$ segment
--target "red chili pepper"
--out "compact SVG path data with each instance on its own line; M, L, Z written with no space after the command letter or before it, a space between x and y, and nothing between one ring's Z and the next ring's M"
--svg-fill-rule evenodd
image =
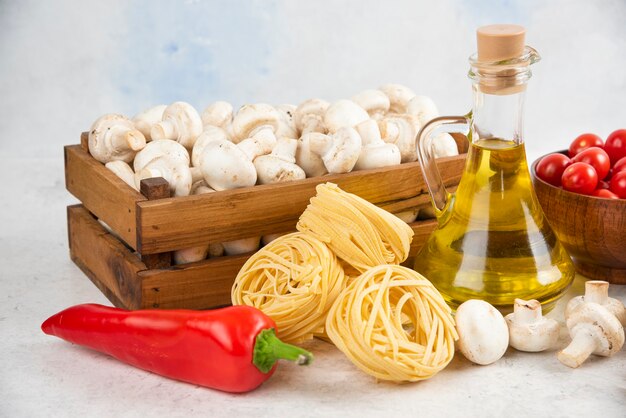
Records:
M228 392L245 392L255 389L274 373L277 360L284 359L295 361L301 365L310 364L313 355L303 349L281 342L275 335L276 326L273 320L254 307L237 306L207 311L179 310L142 310L130 311L93 304L84 304L71 307L47 319L41 326L45 333L110 355L125 363L171 378Z

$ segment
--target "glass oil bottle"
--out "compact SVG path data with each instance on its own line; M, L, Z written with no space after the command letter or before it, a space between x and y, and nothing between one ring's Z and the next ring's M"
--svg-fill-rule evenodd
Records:
M471 57L469 75L473 85L473 111L465 117L443 117L432 120L421 130L418 140L418 155L437 215L438 226L417 256L414 268L434 283L452 309L469 299L483 299L504 312L510 311L515 298L536 299L542 303L544 311L549 311L574 279L574 269L570 259L547 222L533 189L527 163L523 138L523 110L526 85L531 75L530 66L540 58L535 50L524 45L525 28L515 25L491 25L477 29L478 52ZM460 132L466 134L470 143L465 168L456 192L452 195L446 191L436 166L422 145L429 136L435 136L443 132Z

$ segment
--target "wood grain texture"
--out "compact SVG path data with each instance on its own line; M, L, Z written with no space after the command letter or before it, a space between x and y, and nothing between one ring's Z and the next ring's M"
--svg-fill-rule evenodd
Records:
M294 182L265 185L201 195L137 202L138 250L143 254L155 253L267 234L288 232L293 229L299 217L315 194L315 188L319 183L332 182L337 184L344 190L357 195L375 204L393 203L398 211L407 207L397 201L407 199L413 199L427 192L419 163L408 163L397 166L312 178ZM465 154L460 156L438 159L438 165L445 183L450 185L458 182L465 163Z
M537 197L550 225L565 248L574 261L577 271L587 277L599 280L606 280L612 283L626 284L626 200L616 200L596 198L573 193L552 186L536 177L535 170L538 160L532 165L533 183Z
M87 209L107 224L132 248L137 249L136 210L136 202L146 200L145 197L130 187L114 174L93 158L79 145L73 145L64 147L65 157L65 175L66 187L69 192L82 202Z
M68 222L68 233L71 258L115 306L131 309L136 309L140 307L142 294L141 283L137 275L139 271L147 269L145 265L121 242L111 234L81 205L69 206L67 210Z
M140 182L140 192L149 200L154 200L168 198L171 196L171 192L169 184L163 177L157 177L153 178L142 179ZM166 268L172 265L172 252L163 252L165 253L149 254L142 254L141 258L145 265L150 269L157 269Z

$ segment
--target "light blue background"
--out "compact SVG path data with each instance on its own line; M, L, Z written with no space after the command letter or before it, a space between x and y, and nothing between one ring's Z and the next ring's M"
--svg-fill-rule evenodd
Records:
M527 26L527 43L535 47L545 59L534 67L527 102L526 142L530 157L564 147L579 133L593 131L604 137L614 129L626 127L626 1L458 1L286 1L62 1L0 1L0 153L9 155L60 158L61 145L78 142L78 134L105 112L121 112L130 116L151 105L185 99L201 110L217 98L230 101L237 106L248 102L296 103L314 96L333 101L388 82L402 83L434 99L443 115L465 113L470 107L470 83L466 77L468 56L475 50L475 28L485 23L512 22Z

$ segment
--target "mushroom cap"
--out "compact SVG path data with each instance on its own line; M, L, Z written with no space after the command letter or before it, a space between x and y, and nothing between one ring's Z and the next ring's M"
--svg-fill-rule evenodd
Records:
M273 133L278 129L280 116L277 110L271 105L263 103L245 105L238 111L233 120L232 126L234 138L233 139L234 142L239 142L244 139L249 138L261 127L271 129Z
M233 116L233 107L230 103L223 101L216 101L205 108L201 115L201 119L204 126L214 126L223 128L232 122Z
M182 161L168 158L165 155L151 161L141 169L136 171L135 176L135 184L138 190L140 187L140 183L142 179L157 177L163 177L169 184L173 196L186 196L190 194L193 180L190 167Z
M208 143L204 149L204 156L201 160L201 167L204 178L208 185L217 191L252 186L257 182L257 172L252 162L246 154L235 144L229 141L221 140L216 140Z
M486 365L493 363L503 356L508 346L509 338L508 327L501 313L491 305L485 301L473 299L462 303L456 311L455 320L459 336L458 347L462 354L469 360L477 364Z
M335 133L340 129L346 127L351 128L364 121L370 118L367 112L361 107L354 102L350 100L343 99L333 103L329 106L324 115L324 123L330 134L331 133Z
M362 142L362 146L358 160L354 167L355 170L359 170L376 168L400 164L401 160L401 155L397 145L382 141L378 125L374 119L369 119L355 126L357 131L361 137Z
M200 160L202 157L204 149L209 142L216 140L228 140L228 137L226 133L223 129L216 126L207 125L202 133L198 137L194 145L192 151L191 160L193 167L200 167Z
M421 126L425 125L427 123L431 120L439 116L439 112L433 100L426 96L414 96L408 103L406 109L406 113L413 115L417 118Z
M134 126L131 120L120 114L105 114L97 119L92 125L88 137L88 147L91 155L97 160L105 164L110 161L120 160L129 163L133 160L137 151L145 147L146 143L145 137Z
M373 118L379 118L389 111L390 105L389 97L381 91L376 89L369 89L363 91L358 94L353 96L351 99L353 101L365 110Z
M154 125L151 131L151 137L154 139L171 139L177 141L186 148L191 149L198 136L199 136L203 129L202 119L193 106L185 102L174 102L164 110L162 122ZM166 124L170 125L174 129L165 128Z
M579 332L587 333L593 336L596 343L596 347L593 353L600 356L610 356L620 351L624 343L625 336L623 328L617 318L601 305L588 302L580 305L572 312L566 323L571 335L574 336Z
M413 222L417 219L419 212L419 208L415 208L415 209L394 213L394 215L406 223L409 224Z
M560 327L557 321L543 317L541 313L541 304L536 300L525 301L517 298L514 305L514 312L505 317L509 330L509 344L517 350L527 352L540 352L554 346L558 340Z
M278 128L275 133L275 135L278 139L282 137L293 138L298 138L298 131L295 124L294 115L296 109L296 105L286 104L282 104L275 107L278 112L280 117L279 122Z
M254 165L257 171L258 181L259 184L269 184L304 179L306 176L304 170L294 163L286 161L275 155L270 154L257 157L254 161Z
M394 114L387 116L378 122L380 131L384 142L395 144L400 149L402 163L416 161L417 157L416 141L419 130L419 123L415 117L407 114L402 115Z
M389 112L396 113L407 113L407 106L409 102L416 94L409 88L403 85L397 84L386 84L379 87L379 90L383 92L388 97L390 101L390 105Z
M136 129L140 131L145 137L146 141L151 141L151 130L153 126L161 121L163 116L164 111L167 107L167 105L158 105L145 110L144 110L133 117L132 121Z
M315 136L324 135L316 132L312 132L303 134L298 143L298 147L296 153L296 164L300 166L305 172L307 177L314 177L321 176L328 173L328 172L321 157L317 154L311 151L310 146L310 139Z
M224 255L234 255L243 254L255 251L259 248L260 244L260 237L253 237L251 238L246 238L222 243L224 250Z
M346 173L352 171L359 157L361 150L361 138L355 129L351 127L343 127L330 136L324 135L316 136L312 136L310 140L310 148L312 152L320 155L329 173Z
M294 120L296 127L299 132L302 132L308 124L312 122L317 123L323 121L324 115L331 103L321 99L308 99L298 105L294 114Z
M133 164L134 171L137 172L144 168L152 161L162 157L166 157L173 160L179 161L189 167L190 158L187 149L179 143L175 141L167 139L161 139L149 142L135 157Z

